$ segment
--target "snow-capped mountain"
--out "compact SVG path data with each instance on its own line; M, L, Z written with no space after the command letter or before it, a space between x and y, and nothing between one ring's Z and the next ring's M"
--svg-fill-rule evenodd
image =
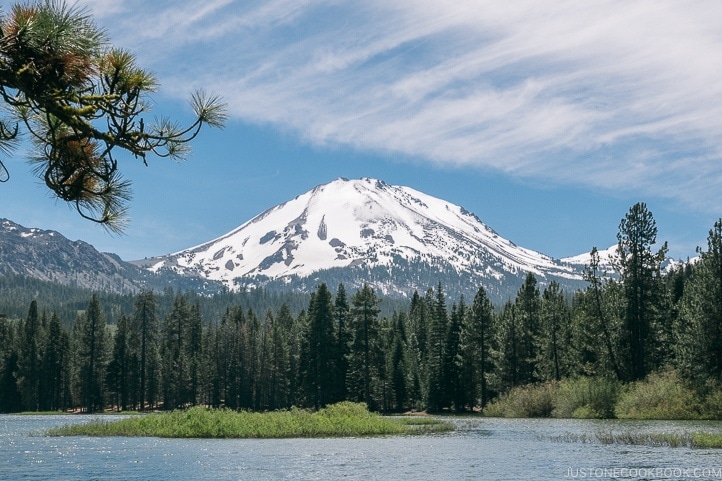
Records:
M155 272L170 269L181 274L196 275L223 282L231 289L249 285L284 285L289 287L312 288L319 282L344 282L349 288L368 282L385 294L408 294L415 289L424 290L440 281L448 291L475 292L482 284L492 297L508 297L510 290L515 292L527 272L533 272L542 283L553 279L567 286L576 285L581 279L579 267L521 247L503 238L473 214L459 206L406 187L389 185L379 180L366 178L358 180L336 179L262 213L231 232L207 243L168 256L142 261L143 265Z
M598 250L600 272L610 274L614 272L614 261L618 255L617 252L618 245L614 244L606 249L602 249ZM581 269L583 269L591 263L591 252L587 252L585 253L570 257L562 258L561 262L572 265L577 266Z

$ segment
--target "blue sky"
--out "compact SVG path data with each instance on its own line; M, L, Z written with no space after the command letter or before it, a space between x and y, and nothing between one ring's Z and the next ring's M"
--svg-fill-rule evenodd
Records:
M204 1L81 0L115 44L136 53L140 64L155 73L160 82L152 115L167 115L190 124L193 117L186 100L197 87L224 97L231 117L225 130L205 130L193 145L193 153L183 163L151 158L147 168L130 156L121 160L124 176L133 182L132 220L124 236L114 236L88 222L46 193L19 152L6 162L13 179L0 187L1 216L27 226L55 229L71 239L80 239L129 260L175 252L220 236L268 208L336 178L374 177L396 185L405 185L465 207L512 242L559 258L615 244L619 222L634 202L646 202L659 227L658 241L669 241L671 256L692 256L722 212L722 28L722 3L714 1L639 0L542 1L422 0L343 2L331 0L208 0Z

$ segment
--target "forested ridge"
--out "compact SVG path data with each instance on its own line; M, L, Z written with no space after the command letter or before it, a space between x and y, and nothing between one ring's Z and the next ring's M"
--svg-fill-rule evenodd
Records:
M657 227L651 213L642 202L632 207L620 223L615 273L604 273L595 248L586 271L587 288L566 293L553 281L542 289L535 275L529 273L514 298L494 306L481 285L473 299L447 297L442 283L415 291L408 302L395 304L392 313L381 313L379 295L367 285L351 294L341 283L333 291L322 282L300 307L291 305L297 298L278 296L275 302L253 304L233 297L223 312L203 311L199 297L186 293L141 293L117 310L104 309L100 294L91 294L70 325L63 325L57 313L41 299L31 300L23 318L0 317L0 408L1 412L67 410L79 411L169 409L200 405L237 409L272 410L294 406L318 408L342 400L361 401L378 411L467 411L481 408L516 387L572 379L598 379L627 384L673 370L690 390L702 396L721 388L722 376L722 219L715 223L697 260L663 272L667 244L656 247Z

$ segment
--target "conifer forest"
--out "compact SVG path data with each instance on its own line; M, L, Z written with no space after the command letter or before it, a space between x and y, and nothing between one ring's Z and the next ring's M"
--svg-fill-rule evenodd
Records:
M657 373L674 371L690 390L704 395L722 384L722 220L715 222L697 259L666 268L666 244L657 244L655 220L642 202L632 207L619 225L617 256L610 269L602 264L595 248L585 271L586 289L565 293L554 281L546 284L529 272L514 298L494 306L481 285L473 298L448 298L442 284L421 287L387 313L382 313L380 295L368 285L350 293L343 284L330 287L321 282L302 304L281 296L261 307L240 303L210 314L202 307L204 299L185 293L164 294L147 291L133 296L129 308L113 313L104 308L99 294L91 294L71 325L61 321L56 307L39 298L30 301L24 316L0 316L0 412L73 410L81 412L163 410L200 406L266 411L294 406L316 408L344 400L364 402L373 410L385 412L416 410L458 412L480 410L515 387L582 378L605 379L621 384L637 382ZM159 310L160 298L169 305Z

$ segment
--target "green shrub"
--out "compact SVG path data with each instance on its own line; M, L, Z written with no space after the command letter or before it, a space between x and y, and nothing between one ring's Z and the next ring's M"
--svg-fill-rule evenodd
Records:
M722 387L716 383L714 385L708 386L707 392L704 397L703 416L704 419L722 420Z
M513 418L536 417L550 417L554 409L554 400L559 388L559 383L551 382L514 387L508 392L490 403L484 410L485 415L493 417L508 417Z
M669 370L663 372L651 374L646 380L630 384L620 397L615 409L616 417L623 419L698 419L702 417L703 407L695 391L684 382L676 371Z
M554 417L564 418L605 419L614 417L615 411L615 405L619 396L619 382L610 379L599 377L581 377L573 379L568 379L561 382L554 403Z

